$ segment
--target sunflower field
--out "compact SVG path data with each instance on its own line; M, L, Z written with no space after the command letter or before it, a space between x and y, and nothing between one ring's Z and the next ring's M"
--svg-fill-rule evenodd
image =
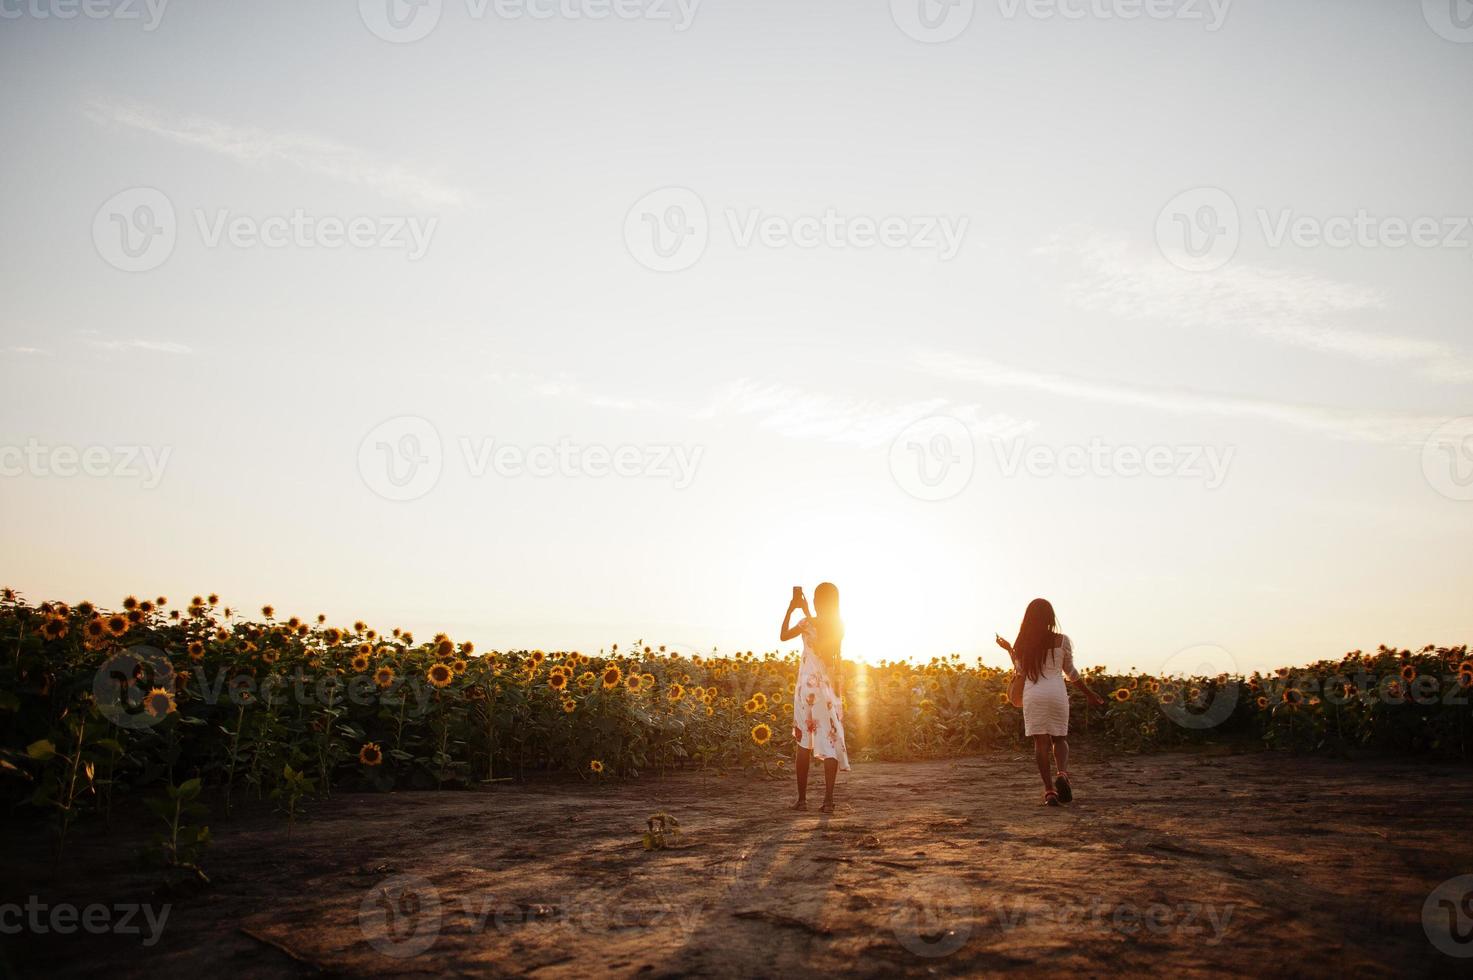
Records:
M573 651L481 651L441 634L423 641L400 629L383 635L362 622L341 626L279 614L270 605L247 617L208 594L172 606L165 597L125 598L116 609L52 601L34 605L9 588L0 593L0 795L9 810L50 813L62 844L72 823L136 795L161 815L161 850L171 865L187 867L208 833L192 823L208 797L218 815L247 800L270 800L292 821L312 799L340 790L449 789L551 772L593 782L687 769L774 777L787 774L796 653L684 655L637 643L592 654ZM1113 751L1137 752L1234 739L1294 751L1372 747L1448 759L1473 760L1473 664L1466 646L1403 651L1384 648L1265 675L1169 677L1089 671L1085 678L1107 703L1092 708L1073 695L1074 736ZM1023 745L1021 713L1006 702L1008 672L952 656L923 663L846 664L843 692L849 752L853 760L934 758Z

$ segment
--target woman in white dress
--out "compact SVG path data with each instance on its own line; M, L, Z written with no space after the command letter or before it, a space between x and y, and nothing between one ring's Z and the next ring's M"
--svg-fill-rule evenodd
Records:
M1103 704L1104 700L1084 684L1074 665L1070 638L1058 631L1055 610L1047 600L1039 598L1029 603L1016 640L1011 644L998 635L997 643L1010 653L1015 671L1024 676L1022 700L1025 734L1034 739L1036 761L1044 786L1044 805L1054 806L1072 801L1072 790L1068 773L1068 745L1069 701L1065 678L1083 691L1091 704ZM1051 761L1057 762L1057 776L1053 776Z
M781 643L802 635L803 649L793 699L793 737L795 744L795 768L798 784L798 799L792 810L806 810L806 797L811 760L817 758L823 763L825 791L821 812L832 813L834 809L833 795L838 769L849 770L843 725L841 648L844 630L839 614L839 592L832 583L823 583L816 588L814 598L817 615L812 615L800 586L795 588L781 627ZM791 617L799 609L805 616L795 625L790 625Z

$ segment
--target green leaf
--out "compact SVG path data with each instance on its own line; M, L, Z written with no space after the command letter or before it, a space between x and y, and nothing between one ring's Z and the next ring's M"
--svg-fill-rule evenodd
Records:
M192 800L199 795L202 787L201 780L199 777L188 780L178 787L178 795L185 800Z
M48 760L56 755L56 746L49 740L44 739L31 743L27 748L27 755L32 759L39 761L44 761Z

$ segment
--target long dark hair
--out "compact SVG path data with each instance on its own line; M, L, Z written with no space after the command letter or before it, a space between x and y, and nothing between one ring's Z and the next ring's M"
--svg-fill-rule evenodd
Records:
M1042 674L1042 666L1048 651L1058 644L1058 631L1056 614L1050 602L1042 598L1036 598L1028 605L1013 647L1018 666L1030 681L1037 682Z
M839 610L839 592L836 586L825 581L816 587L814 593L814 608L818 645L821 652L839 655L844 633L844 628Z

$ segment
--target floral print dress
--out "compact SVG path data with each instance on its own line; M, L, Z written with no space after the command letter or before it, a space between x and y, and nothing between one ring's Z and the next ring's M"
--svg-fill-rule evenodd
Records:
M799 625L803 641L803 650L793 698L793 738L800 747L810 749L815 759L837 759L840 770L850 770L844 735L842 704L822 659L817 652L817 624L810 618L805 618Z

